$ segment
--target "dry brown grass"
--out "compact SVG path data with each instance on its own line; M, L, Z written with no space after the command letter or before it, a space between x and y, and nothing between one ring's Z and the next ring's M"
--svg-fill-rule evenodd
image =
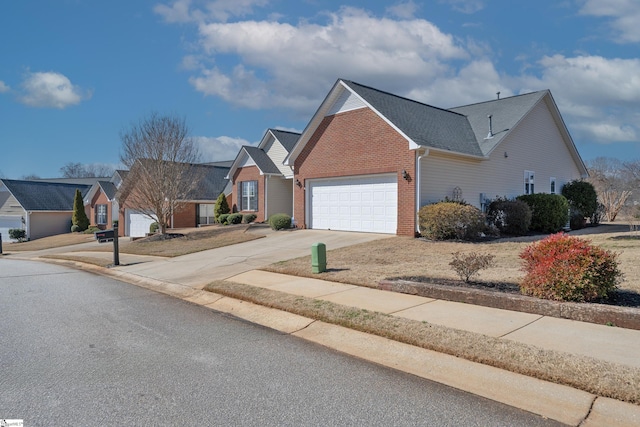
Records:
M478 281L518 283L525 274L521 271L520 252L531 242L546 236L522 237L524 238L502 239L479 243L459 242L436 242L404 237L394 237L338 249L327 251L327 271L319 274L311 274L311 261L309 256L273 264L264 270L281 273L315 278L376 288L379 280L401 276L423 276L434 278L459 279L457 275L449 264L453 258L453 253L467 254L472 252L494 255L493 267L481 271L477 277ZM590 228L571 233L587 239L594 244L619 254L620 269L625 275L620 288L640 292L640 265L637 261L640 257L640 233L628 231L628 226L603 226Z
M524 344L459 330L336 304L329 302L226 281L216 281L204 288L209 291L353 329L466 359L549 381L574 387L597 395L640 404L640 369L618 365L586 357L570 355L555 351L541 349Z
M95 238L93 234L76 233L65 233L67 234L56 235L20 243L3 241L3 252L8 252L31 251L41 250L84 243L95 241Z
M42 258L55 259L60 260L82 262L80 263L90 264L102 267L107 267L113 265L113 260L95 257L83 256L76 256L68 254L59 255L54 254L42 256Z
M119 251L126 254L160 256L167 257L175 257L205 250L223 247L256 239L264 236L260 234L247 232L249 225L236 225L232 226L212 226L198 229L180 230L183 236L164 240L157 240L153 238L148 238L131 241L124 239L119 239ZM110 242L91 250L101 252L113 252L113 246Z

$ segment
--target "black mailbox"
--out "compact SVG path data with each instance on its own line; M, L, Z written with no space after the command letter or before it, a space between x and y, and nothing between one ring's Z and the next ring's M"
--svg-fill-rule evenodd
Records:
M101 243L109 242L114 240L114 231L113 229L109 229L107 230L95 231L95 237L98 242Z

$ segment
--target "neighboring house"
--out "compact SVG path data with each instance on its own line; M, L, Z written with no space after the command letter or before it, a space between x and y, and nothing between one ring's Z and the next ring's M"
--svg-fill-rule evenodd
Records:
M39 181L0 179L0 233L2 233L3 239L8 241L8 229L17 228L25 229L28 239L36 239L53 235L66 233L70 232L75 193L78 188L83 196L90 189L91 185Z
M117 199L117 192L121 185L128 171L124 170L116 170L113 176L107 180L101 179L94 183L83 199L85 209L91 225L96 226L103 230L108 228L112 228L114 221L118 219L119 205Z
M299 133L270 129L265 134L257 147L243 145L230 168L228 176L232 186L234 204L230 206L233 212L252 213L256 215L256 221L261 222L267 220L272 214L279 213L293 214L293 172L290 166L286 166L283 162L300 137Z
M463 200L482 209L487 201L498 196L512 197L533 192L559 193L563 185L571 180L587 177L587 170L566 127L551 93L547 90L449 109L438 108L345 80L338 80L312 118L284 163L294 170L293 211L298 227L305 228L377 232L413 236L418 231L417 212L421 206L448 198Z
M193 191L181 200L181 209L173 213L170 221L169 228L184 228L212 224L214 220L214 208L216 200L221 193L225 194L230 202L231 188L226 177L229 170L229 161L204 164L190 164L194 175L199 177ZM135 180L136 173L128 172L127 177L129 181L125 178L125 185L120 188L116 196L120 202L118 216L120 225L119 230L119 236L141 237L149 233L150 225L156 221L151 210L142 208L132 201L136 199L131 193L136 191L134 179ZM142 163L138 163L134 167L141 167Z

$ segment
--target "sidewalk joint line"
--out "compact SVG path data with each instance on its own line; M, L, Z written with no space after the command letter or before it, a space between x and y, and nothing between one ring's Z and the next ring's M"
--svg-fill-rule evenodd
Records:
M498 338L503 338L528 326L538 321L544 317L546 317L544 315L540 315L540 316L532 321L521 326L502 335L497 337Z
M599 396L595 395L594 395L586 415L585 416L578 425L577 427L579 427L583 425L586 422L590 415L593 410L595 403Z

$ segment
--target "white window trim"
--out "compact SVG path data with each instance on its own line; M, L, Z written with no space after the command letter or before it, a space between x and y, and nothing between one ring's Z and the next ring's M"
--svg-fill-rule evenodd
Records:
M524 180L523 184L524 186L523 190L525 195L534 194L535 192L535 171L525 170L524 173Z
M550 194L557 194L557 181L555 177L550 177Z
M258 180L251 180L249 181L244 181L240 182L240 211L258 211ZM254 194L250 194L250 191L245 192L245 187L247 190L251 190L251 186L252 182L254 185ZM254 200L252 205L252 199Z
M108 221L108 208L107 204L97 204L95 210L95 217L96 225L106 225ZM104 206L104 212L100 212L100 208ZM100 220L103 216L104 220L104 222L100 221Z

